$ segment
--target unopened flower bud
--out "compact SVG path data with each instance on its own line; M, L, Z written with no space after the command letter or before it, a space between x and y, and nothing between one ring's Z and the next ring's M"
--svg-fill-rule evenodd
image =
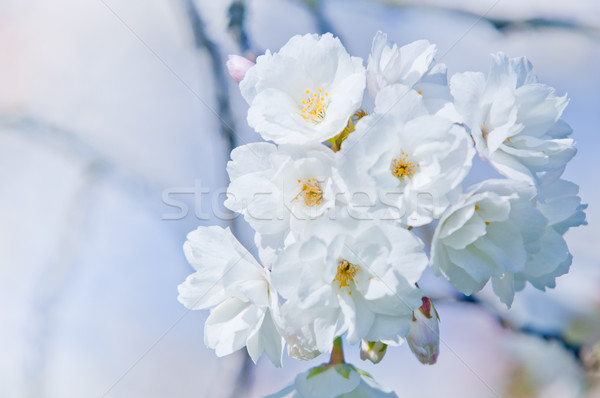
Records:
M226 63L229 73L234 80L239 83L244 77L248 69L256 64L246 58L236 55L228 55L229 59Z
M382 343L381 341L373 342L369 342L361 338L361 345L360 358L363 360L369 360L375 364L379 363L383 358L386 352L387 344Z
M422 364L434 364L437 360L439 352L439 317L431 301L428 297L422 297L422 306L417 310L413 312L413 318L407 340L412 352L419 360Z
M580 351L580 356L583 364L586 370L592 374L596 374L600 373L600 340L592 344L584 344Z

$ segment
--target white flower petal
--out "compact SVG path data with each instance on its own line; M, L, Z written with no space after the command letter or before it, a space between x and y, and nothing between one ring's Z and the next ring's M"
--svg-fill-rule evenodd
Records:
M205 324L204 340L207 346L214 349L218 356L227 355L245 346L255 362L264 350L276 366L281 365L282 338L278 336L278 327L272 314L277 313L279 305L276 292L270 285L270 278L268 272L256 262L252 256L235 238L230 230L214 226L215 227L201 227L190 233L184 247L187 259L198 270L188 277L184 283L179 286L179 301L191 309L204 309L211 308L211 312Z
M322 372L311 375L306 373L298 375L295 380L295 385L300 398L329 398L351 392L356 389L360 382L360 375L354 371L350 371L347 379L336 371L334 367Z
M314 331L316 348L323 353L331 350L333 337L345 334L350 342L356 342L368 334L370 342L383 338L399 342L408 332L413 309L419 306L422 295L414 284L427 264L422 243L403 228L380 224L372 221L354 219L341 215L334 220L320 219L311 224L305 237L284 249L272 269L273 284L287 301L283 306L286 325L298 328L308 324ZM387 320L376 323L380 315ZM378 330L379 323L386 329Z
M340 133L346 125L350 117L360 106L365 86L365 71L361 60L348 54L339 40L328 33L321 36L315 35L294 36L275 54L268 53L257 58L256 64L248 70L245 77L239 84L243 96L250 106L248 114L248 123L265 139L278 143L301 144L322 142ZM309 99L314 99L315 103L307 104Z
M430 222L441 215L449 203L449 198L453 196L470 169L475 151L472 142L464 128L438 116L428 115L421 98L416 92L401 85L393 85L381 89L377 95L375 113L362 118L356 125L356 130L345 143L340 152L343 162L342 169L357 170L361 175L358 179L362 187L374 186L378 199L377 206L367 211L373 214L388 214L397 220L412 226L419 226Z
M279 253L288 238L296 239L301 235L309 223L325 215L335 207L340 195L344 196L346 188L337 169L337 161L333 151L322 144L308 145L279 145L263 144L257 156L251 148L238 147L227 169L234 174L230 174L231 182L227 191L228 197L224 205L232 210L244 215L244 219L263 237L256 240L260 245L261 252L266 249L270 250L275 254Z
M228 355L244 347L252 330L256 328L261 323L264 316L264 311L255 306L250 303L234 298L230 298L212 310L206 322L204 336L206 346L215 349L216 356L221 356Z
M402 85L412 89L423 97L424 103L430 112L434 113L441 109L450 99L446 76L446 69L444 64L433 64L436 47L425 40L415 41L399 48L396 44L389 43L387 35L378 31L373 40L372 47L367 66L367 82L369 93L372 99L376 101L382 89L388 86L396 84Z
M456 108L470 129L481 157L488 161L501 173L510 178L531 182L537 182L536 173L550 170L562 166L574 156L575 150L572 140L566 138L571 132L570 128L559 119L568 102L566 96L557 97L553 88L538 83L530 63L524 58L511 59L500 53L492 56L491 68L486 80L483 74L469 72L456 75L452 78L450 85Z
M492 278L492 284L494 292L507 307L510 308L514 299L515 289L514 275L508 272L501 276Z
M511 305L516 291L523 289L527 281L540 290L554 285L555 278L568 270L571 258L564 240L554 227L536 206L537 200L552 199L553 195L552 189L548 189L549 197L545 197L543 190L536 199L533 187L526 183L508 180L488 180L472 188L454 205L450 207L442 217L436 229L432 242L432 253L430 262L436 274L445 276L454 287L465 294L477 293L491 277L494 291L507 306ZM576 207L566 213L579 212Z

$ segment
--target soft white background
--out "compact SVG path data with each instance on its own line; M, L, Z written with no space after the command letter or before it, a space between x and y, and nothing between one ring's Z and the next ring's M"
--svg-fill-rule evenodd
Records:
M224 197L216 195L226 187L227 142L220 135L209 57L195 47L182 3L174 0L1 0L0 15L0 397L227 397L243 359L242 354L220 359L203 345L202 328L206 313L188 312L176 301L176 287L191 271L180 250L186 234L198 225L226 224L214 216L201 220L194 216L194 197L191 193L172 196L189 204L189 214L181 220L165 220L178 212L161 201L164 191L190 192L196 184L209 188L196 212L214 214ZM588 226L569 232L567 239L575 259L571 273L559 279L557 288L545 295L531 290L517 295L512 319L554 331L600 308L599 192L600 66L600 3L596 0L448 0L406 1L324 0L323 13L352 54L366 59L374 33L381 29L400 45L423 37L439 45L438 58L449 66L449 74L468 69L486 71L490 52L503 51L511 56L528 55L541 79L572 99L563 117L574 127L579 153L569 165L564 176L580 185L584 202L589 203ZM405 347L393 349L377 368L361 362L356 347L346 347L347 357L403 397L580 396L582 376L572 359L555 345L513 334L501 328L488 313L465 304L440 304L442 344L438 365L422 366ZM278 50L292 35L317 31L315 18L302 1L249 0L247 26L254 50ZM282 371L263 359L251 372L247 398L269 393L291 382L295 374L327 359L303 363L286 358ZM219 46L223 56L240 51L226 30L229 0L197 1L210 38ZM532 28L518 26L500 33L480 14L490 18L519 21L538 17L572 23L574 28ZM260 139L245 124L246 107L233 81L229 88L240 144ZM512 395L508 386L516 369L524 369L536 388L532 395ZM248 231L241 226L243 242L252 242Z

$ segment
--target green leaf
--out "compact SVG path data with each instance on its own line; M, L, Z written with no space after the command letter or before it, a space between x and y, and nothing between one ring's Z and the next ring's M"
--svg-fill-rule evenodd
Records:
M373 379L373 377L368 373L362 370L358 369L355 370L361 375L367 377L371 379Z
M328 370L329 368L330 367L326 364L323 364L323 365L310 369L306 378L307 380L314 376L324 372Z
M346 379L349 379L350 372L355 369L354 368L354 367L347 364L339 364L334 366L335 371L339 374Z

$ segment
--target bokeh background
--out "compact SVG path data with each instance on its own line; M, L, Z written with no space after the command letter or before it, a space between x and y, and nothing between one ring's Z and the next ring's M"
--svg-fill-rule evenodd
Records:
M186 234L199 225L231 225L248 248L253 248L251 233L240 219L233 220L221 206L228 181L225 169L231 147L261 139L245 125L246 105L223 67L227 54L260 54L266 49L277 50L294 34L330 31L339 35L351 54L367 58L375 31L382 30L400 45L422 38L438 44L438 59L449 66L449 75L464 70L487 71L490 52L504 51L511 56L529 56L541 80L572 99L563 117L572 125L579 152L563 175L580 185L590 225L570 231L566 237L575 259L570 274L559 278L556 288L544 294L531 289L518 294L512 311L504 312L485 290L480 296L486 306L440 299L437 306L441 319L441 353L436 366L422 366L405 346L391 350L378 367L359 361L357 347L346 346L346 357L403 397L600 397L592 344L600 338L600 215L595 207L599 202L600 100L600 3L596 0L321 0L197 0L0 0L0 397L54 398L87 397L254 397L271 393L291 382L296 374L328 359L320 358L307 363L284 358L284 369L276 369L264 358L254 367L243 352L220 359L204 346L202 330L206 312L188 312L176 300L178 286L191 271L181 250ZM422 283L436 295L451 294L445 285L426 275ZM582 347L583 359L573 354L573 347Z

